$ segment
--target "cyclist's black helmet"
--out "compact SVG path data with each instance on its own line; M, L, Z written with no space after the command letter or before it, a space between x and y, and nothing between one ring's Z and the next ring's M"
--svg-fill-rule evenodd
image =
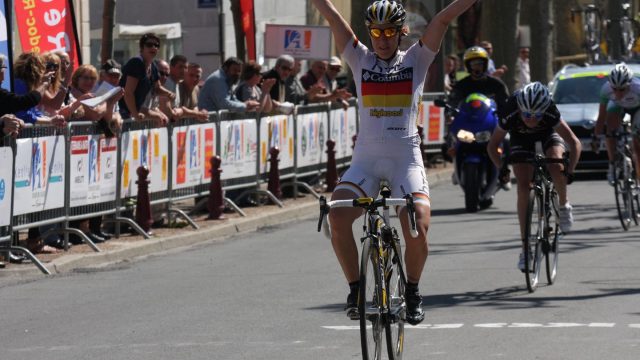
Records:
M386 25L391 24L399 27L403 27L406 17L406 12L400 3L392 0L377 0L367 7L365 15L365 22L366 26L377 25Z
M632 81L633 75L633 71L627 67L626 63L621 63L615 65L614 69L610 72L609 79L610 84L612 87L619 88L624 86L628 84Z
M550 94L546 86L545 86L539 82L535 82L527 85L515 95L519 109L523 112L538 113L542 113L548 108L552 101Z

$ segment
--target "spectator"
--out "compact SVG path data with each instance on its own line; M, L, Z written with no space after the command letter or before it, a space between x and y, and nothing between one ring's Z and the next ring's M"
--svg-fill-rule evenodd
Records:
M19 95L32 94L35 90L42 95L48 88L53 76L53 72L46 72L45 64L42 56L33 52L20 54L14 65L14 79L15 93ZM58 115L48 116L44 114L35 106L25 110L16 111L15 115L27 123L36 124L51 124L62 128L66 123L64 116Z
M95 87L91 92L96 96L101 96L114 88L119 86L121 75L121 67L119 63L112 59L108 59L101 67L99 74L99 79ZM114 135L119 132L122 126L123 120L119 112L118 101L113 104L112 110L113 118L111 122L99 121L103 131L107 136Z
M271 79L275 79L275 84L271 87L270 94L275 110L282 113L290 113L293 109L293 102L287 102L286 96L287 98L286 82L292 73L296 62L292 56L285 54L277 58L274 68L264 74L263 78L266 80Z
M145 116L140 109L151 90L156 90L157 94L168 96L171 100L176 96L161 86L157 67L153 61L159 51L160 45L160 40L154 33L147 33L142 36L139 41L139 45L140 55L130 59L124 66L122 70L122 77L119 85L125 89L125 95L120 101L119 105L121 114L123 118L132 118L138 120L143 120Z
M300 80L305 89L309 92L308 100L310 103L331 101L344 98L348 98L352 95L344 89L337 89L332 92L327 89L327 86L322 79L323 79L327 71L329 61L317 60L312 63L311 68L306 74L302 76ZM314 91L312 87L319 87L320 89Z
M46 72L52 72L51 81L48 87L44 93L39 108L45 115L55 115L59 111L63 104L67 95L67 88L63 83L61 64L61 60L59 56L52 52L49 52L42 55L45 63Z
M34 90L28 92L24 95L19 95L0 88L0 116L1 116L27 110L36 106L40 103L42 94L45 90L44 85ZM5 55L0 54L0 83L4 82L5 74L5 70L7 67Z
M527 47L520 47L519 51L519 55L516 61L516 89L522 88L531 82L530 74L529 55L530 49Z
M285 101L295 104L304 104L307 100L307 92L304 88L298 76L301 71L302 63L300 59L295 59L293 69L289 77L285 81Z
M198 98L200 90L199 84L203 73L202 67L196 63L188 63L187 73L183 82L179 83L180 101L180 105L181 107L193 110L198 110ZM205 109L200 112L208 113Z
M448 55L445 61L444 88L447 93L451 92L457 81L457 71L459 67L459 58L456 54Z
M259 103L253 100L249 100L242 102L235 97L234 86L239 80L243 62L234 56L226 59L221 68L213 72L206 80L199 94L198 103L200 107L209 111L216 111L225 109L232 111L254 111L259 107Z
M338 74L342 71L342 63L340 59L336 56L332 56L328 64L327 70L323 79L328 93L332 93L338 90L338 85L337 78ZM344 97L339 97L334 100L340 104L346 109L349 105L346 99L351 97L351 93L345 93Z
M12 136L14 139L18 136L20 129L24 127L24 122L12 114L5 114L0 117L0 129L2 129L3 136Z
M176 94L176 96L173 102L173 107L178 109L180 102L180 95L177 90L179 85L184 79L186 75L187 71L187 66L188 62L186 57L182 55L174 55L170 60L170 64L169 76L166 80L164 87L168 90Z
M480 43L480 46L486 50L489 56L489 62L487 70L488 75L495 77L501 78L508 69L507 65L502 65L498 68L496 68L495 64L492 58L493 50L493 46L491 42L485 40Z
M122 73L121 66L118 62L113 59L108 59L101 67L99 75L99 80L96 87L93 92L96 93L98 88L104 83L111 85L113 87L119 86L120 81Z
M160 101L160 94L156 89L152 88L147 95L143 103L140 107L140 110L144 115L145 120L153 120L154 126L159 127L166 126L170 120L174 120L180 117L181 113L175 112L171 104L166 104L161 107L165 110L161 110ZM158 71L160 85L164 85L169 76L169 64L163 60L155 60L154 63Z
M176 121L183 118L193 118L200 121L206 121L208 118L208 113L197 110L195 111L189 108L183 107L178 103L176 103L166 96L158 96L154 101L158 103L153 105L171 120ZM161 82L163 86L170 80L170 65L163 60L157 61ZM181 80L178 85L182 84Z
M56 51L55 53L60 59L60 70L62 85L67 88L70 86L72 78L73 70L73 63L70 58L67 52L61 51Z
M272 108L272 100L270 94L271 89L276 82L275 78L266 79L262 81L261 66L253 61L244 64L241 76L241 82L236 89L235 94L240 101L253 100L259 102L261 106L256 110L259 112L270 112ZM258 85L262 82L262 85Z

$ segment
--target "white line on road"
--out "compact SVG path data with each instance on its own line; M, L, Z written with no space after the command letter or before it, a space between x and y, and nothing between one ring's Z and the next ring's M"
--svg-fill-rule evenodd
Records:
M481 328L573 328L577 327L598 328L612 328L616 327L617 323L605 323L601 322L583 323L574 323L570 322L562 323L555 322L549 323L519 323L485 323L473 324L472 327ZM463 327L466 325L459 323L453 323L449 324L422 324L415 326L405 324L406 329L429 329L433 330L448 329L458 329ZM341 331L348 330L359 330L359 325L352 325L350 326L322 326L322 328ZM640 324L629 324L625 327L637 329L640 329Z

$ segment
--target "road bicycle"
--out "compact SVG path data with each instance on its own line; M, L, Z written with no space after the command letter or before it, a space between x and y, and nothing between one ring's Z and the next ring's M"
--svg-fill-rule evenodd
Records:
M614 161L614 190L618 215L622 226L625 231L628 230L632 219L637 226L640 209L640 197L637 178L633 158L629 137L631 133L631 125L629 119L624 119L622 123L621 130L609 136L617 139L617 149Z
M330 209L340 207L357 207L365 210L363 230L364 234L360 239L362 246L360 265L358 304L362 354L364 360L382 360L382 337L385 332L388 358L392 360L402 360L404 345L404 326L406 318L405 288L407 283L404 267L400 238L396 229L389 223L389 206L406 206L411 227L411 236L417 237L415 217L415 207L411 194L401 198L390 198L391 192L385 185L380 192L381 197L377 199L369 198L359 198L351 200L343 200L327 201L325 197L320 197L320 217L317 230L324 229L325 235L330 236L327 218Z
M510 158L508 163L528 163L534 166L532 185L529 192L524 236L522 240L525 263L524 271L528 292L534 292L538 286L543 259L545 263L548 284L553 284L557 276L557 272L559 248L559 241L562 235L559 224L559 200L558 195L546 165L553 163L563 163L565 175L567 175L568 161L566 154L561 159L553 158L548 158L541 154L531 154L525 157L519 156Z
M582 25L585 39L584 44L587 56L587 61L591 64L597 64L603 61L603 53L601 48L602 32L602 14L599 8L597 8L594 4L590 4L585 7L578 9L571 9L571 19L573 23L575 13L580 13L582 16Z
M621 7L621 18L611 18L605 21L607 29L607 38L609 53L610 54L616 46L619 48L621 60L628 61L633 58L633 48L635 47L636 39L634 28L636 25L630 14L631 10L631 5L628 0L620 3ZM615 26L619 26L619 36L615 36L615 33L611 30Z

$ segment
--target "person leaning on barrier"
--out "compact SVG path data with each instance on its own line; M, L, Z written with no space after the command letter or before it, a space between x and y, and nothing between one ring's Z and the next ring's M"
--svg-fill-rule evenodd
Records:
M42 100L38 107L45 115L55 115L62 107L67 95L67 87L63 85L63 82L61 70L61 60L59 56L52 52L47 52L42 55L45 63L46 72L52 72L50 84L49 85L43 94Z
M175 99L175 94L167 90L160 83L160 79L157 68L153 60L157 56L160 46L160 41L159 37L152 33L146 33L139 39L139 45L140 55L132 58L126 63L122 69L122 77L119 85L125 89L125 94L119 103L120 113L124 119L131 117L136 120L144 120L145 116L140 110L148 95L154 89L158 95L165 95L171 99Z
M72 104L71 108L75 107L82 110L72 116L73 120L84 120L104 123L101 127L107 124L110 129L118 129L121 127L122 119L118 113L114 111L116 104L124 95L124 90L120 89L120 91L105 101L93 107L82 104L78 99L88 99L94 97L93 90L98 80L98 71L91 65L86 64L79 67L73 72L70 89L70 93ZM111 136L114 134L106 134Z
M14 64L14 85L16 94L21 95L33 94L34 90L42 96L47 88L48 88L54 74L51 72L46 72L46 67L42 56L34 52L29 52L19 55ZM53 125L59 127L63 127L67 124L63 115L56 115L48 116L40 111L35 105L33 107L16 111L15 115L27 123L38 125Z
M249 100L242 102L237 99L234 92L234 87L237 83L239 79L243 62L234 56L226 59L221 68L213 72L206 80L199 94L198 101L200 107L208 111L214 111L225 110L242 112L247 111L255 111L260 105L257 101Z
M156 100L158 109L168 117L172 121L176 121L185 118L192 118L201 121L208 121L208 113L200 111L195 111L185 107L180 106L180 102L176 102L168 97L162 95L158 95ZM171 67L165 60L158 60L157 64L159 71L161 83L164 86L171 80ZM178 90L181 83L183 82L181 80L175 89ZM180 99L179 91L176 91L176 97Z
M209 115L207 110L201 109L198 106L198 97L200 90L199 84L202 77L202 66L196 63L188 63L187 73L184 80L179 84L178 89L180 93L180 105L185 112L193 112L195 118L204 118L204 120L208 120Z
M12 114L19 111L24 111L36 106L41 102L42 94L46 87L42 86L37 89L32 90L23 95L19 95L4 89L0 88L0 116L7 114ZM5 70L7 67L6 59L4 55L0 53L0 84L5 80Z
M316 60L311 65L311 67L306 74L301 77L301 82L305 89L309 92L308 101L310 103L326 102L335 101L339 99L343 99L345 100L351 97L351 94L345 89L336 89L332 91L329 89L323 80L327 72L328 65L328 61L320 60Z
M5 136L12 136L14 139L18 136L20 129L25 126L24 122L12 114L5 114L0 117L0 127L2 131Z
M259 102L261 106L256 110L259 112L270 112L272 109L272 100L270 94L271 89L277 81L273 78L262 80L261 66L252 60L243 65L243 68L241 76L241 81L235 92L236 96L240 101L253 100Z
M280 56L279 56L273 69L270 70L263 74L264 81L271 79L275 79L275 82L270 90L270 95L273 102L273 110L278 113L289 114L293 111L294 103L287 101L287 89L286 82L291 76L293 72L295 64L294 58L289 55L285 54Z

